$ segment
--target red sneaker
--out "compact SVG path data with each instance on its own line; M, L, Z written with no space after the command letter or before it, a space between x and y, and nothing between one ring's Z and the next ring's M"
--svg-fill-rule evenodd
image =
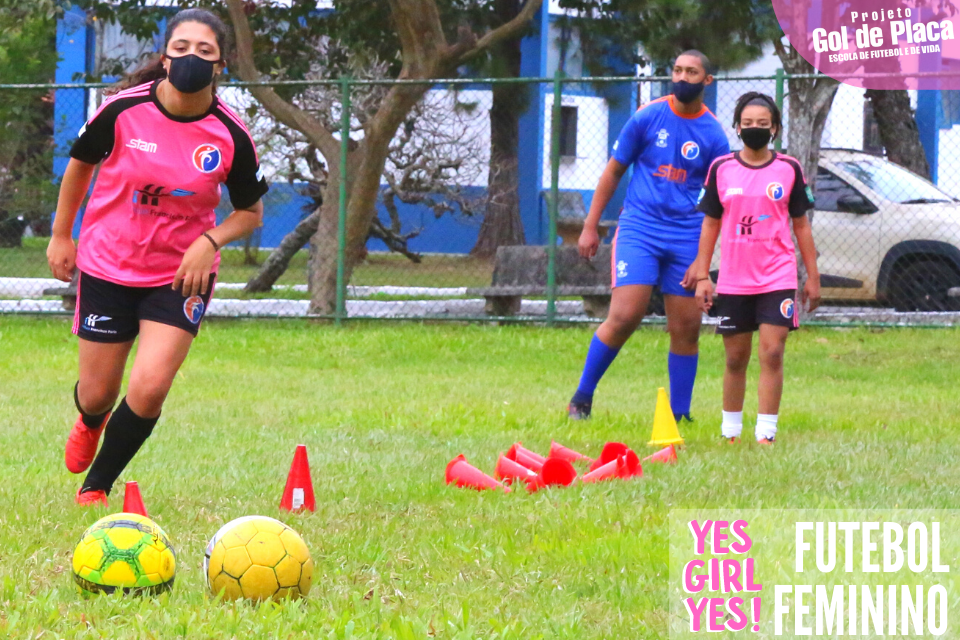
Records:
M762 438L757 440L758 444L765 445L771 445L775 444L775 438Z
M737 444L741 441L739 437L731 437L721 436L721 444Z
M75 499L76 504L83 506L95 506L101 503L104 507L108 506L107 496L105 492L101 490L94 490L81 493L82 488L77 491Z
M66 466L71 473L78 474L84 472L91 464L96 454L97 448L101 435L110 416L109 412L101 425L95 429L91 429L84 425L79 416L69 435L65 449L65 460Z

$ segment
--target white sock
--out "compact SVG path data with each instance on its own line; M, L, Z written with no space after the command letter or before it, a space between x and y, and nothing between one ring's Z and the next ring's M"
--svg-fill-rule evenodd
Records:
M758 414L755 431L756 438L758 441L765 438L771 440L775 438L777 431L778 414Z
M722 411L722 420L721 431L724 438L740 437L743 429L743 410L735 412Z

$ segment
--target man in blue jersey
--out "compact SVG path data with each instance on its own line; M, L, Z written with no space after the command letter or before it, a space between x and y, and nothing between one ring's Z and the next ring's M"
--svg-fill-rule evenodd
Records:
M614 147L613 155L599 180L579 242L580 255L592 259L600 245L596 226L628 167L634 168L613 245L611 310L591 342L579 386L568 407L569 417L580 420L590 416L594 391L603 374L644 317L654 285L659 285L664 296L670 342L668 361L671 407L675 416L690 419L690 405L697 368L699 331L702 317L693 295L696 285L691 269L696 257L703 214L697 212L697 199L712 160L730 152L727 138L718 120L703 104L704 86L713 82L707 57L692 49L677 57L672 71L673 93L643 106L626 122Z

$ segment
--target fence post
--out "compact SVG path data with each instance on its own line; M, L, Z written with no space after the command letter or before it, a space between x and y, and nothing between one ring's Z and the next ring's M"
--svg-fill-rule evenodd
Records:
M550 197L548 205L548 239L547 252L548 260L547 283L547 326L553 326L556 314L556 271L557 217L559 198L560 135L562 90L561 72L558 68L554 77L550 151L551 165L551 178Z
M345 300L346 295L345 276L345 257L347 201L347 163L350 135L351 113L351 100L350 79L348 75L340 78L341 92L341 132L339 174L339 205L337 235L337 271L335 325L340 326L346 317Z
M784 111L783 105L784 99L784 93L785 73L783 68L778 68L776 71L776 77L775 102L782 115ZM782 151L782 130L774 142L774 147L776 151Z

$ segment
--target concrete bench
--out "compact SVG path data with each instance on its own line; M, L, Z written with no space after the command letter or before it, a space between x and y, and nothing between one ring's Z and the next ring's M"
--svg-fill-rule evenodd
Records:
M498 248L491 286L482 288L467 288L467 295L483 296L486 300L485 313L494 316L510 316L519 314L522 298L530 296L543 296L547 294L548 255L545 246L506 246ZM585 311L589 316L599 318L605 317L609 310L611 291L610 285L611 245L601 245L592 260L581 259L576 246L557 246L556 251L556 296L580 296L583 300Z

